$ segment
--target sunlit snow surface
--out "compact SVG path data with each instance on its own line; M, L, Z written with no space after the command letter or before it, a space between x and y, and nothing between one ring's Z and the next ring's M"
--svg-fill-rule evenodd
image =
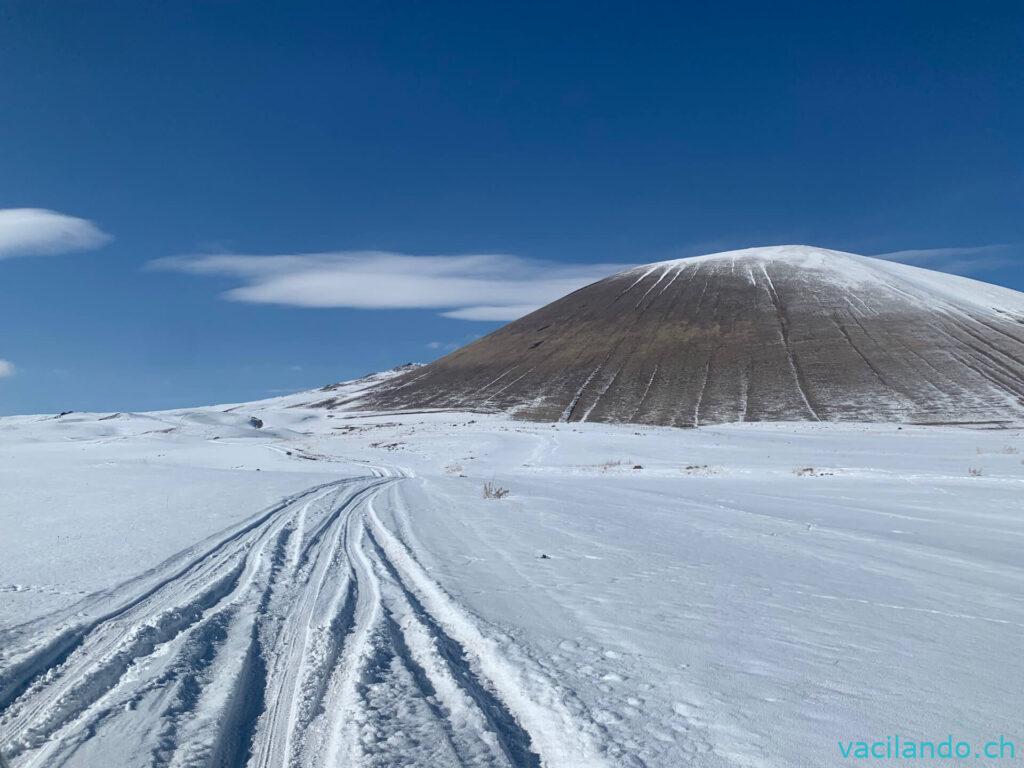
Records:
M845 764L836 742L888 736L981 741L1001 735L1024 742L1018 714L1024 710L1024 440L1020 431L826 424L748 424L685 430L592 424L523 424L498 416L460 413L374 414L305 408L317 393L261 403L149 414L78 414L0 419L0 739L13 766L448 766L800 766ZM511 491L503 500L482 498L487 481Z

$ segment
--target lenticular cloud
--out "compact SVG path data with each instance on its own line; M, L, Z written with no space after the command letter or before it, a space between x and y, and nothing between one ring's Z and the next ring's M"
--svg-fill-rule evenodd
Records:
M342 307L366 309L437 309L448 317L469 320L504 321L514 319L598 279L622 266L611 264L569 264L541 261L500 254L476 254L421 256L375 251L260 256L244 255L204 255L167 258L151 263L151 268L196 274L230 276L242 283L223 294L227 300L317 308Z
M0 209L0 259L24 256L51 255L97 248L110 241L111 237L88 220L43 209L20 208L16 209Z

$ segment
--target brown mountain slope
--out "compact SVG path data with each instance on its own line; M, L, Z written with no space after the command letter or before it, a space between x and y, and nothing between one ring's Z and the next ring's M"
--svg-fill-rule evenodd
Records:
M752 420L833 420L972 423L1024 421L1024 294L971 280L860 256L804 246L777 246L658 263L625 271L572 293L439 360L387 381L363 403L378 408L457 408L506 410L525 419L621 422L682 426Z

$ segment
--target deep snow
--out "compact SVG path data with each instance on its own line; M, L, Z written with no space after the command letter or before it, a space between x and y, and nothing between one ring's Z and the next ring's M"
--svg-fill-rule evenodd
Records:
M745 424L686 430L593 424L539 424L469 413L371 414L302 407L322 392L259 403L149 414L0 418L0 737L14 766L326 765L773 766L843 765L837 742L894 735L981 740L1000 735L1023 742L1018 713L1024 709L1024 502L1021 431L827 424ZM482 498L488 481L511 490L504 500Z

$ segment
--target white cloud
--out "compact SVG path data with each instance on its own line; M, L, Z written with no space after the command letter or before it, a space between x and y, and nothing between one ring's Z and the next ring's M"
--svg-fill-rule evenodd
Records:
M305 307L342 307L368 309L441 309L444 316L469 320L511 320L590 283L622 269L625 265L605 264L570 264L526 259L510 255L486 254L420 256L374 251L348 252L262 256L242 255L205 255L165 258L150 263L151 268L203 275L216 275L237 278L242 284L224 293L227 300Z
M0 379L9 377L14 375L16 369L12 362L2 359L0 359Z
M441 314L446 317L458 319L484 321L507 321L519 318L533 311L543 305L526 304L522 305L492 305L474 306L448 311Z
M945 272L964 275L996 269L1019 263L1020 259L1012 257L1013 246L1006 244L994 244L993 245L921 249L911 249L879 254L875 257L889 260L921 266Z
M111 237L87 220L43 209L18 208L14 209L0 209L0 259L22 256L49 255L97 248L110 241Z

